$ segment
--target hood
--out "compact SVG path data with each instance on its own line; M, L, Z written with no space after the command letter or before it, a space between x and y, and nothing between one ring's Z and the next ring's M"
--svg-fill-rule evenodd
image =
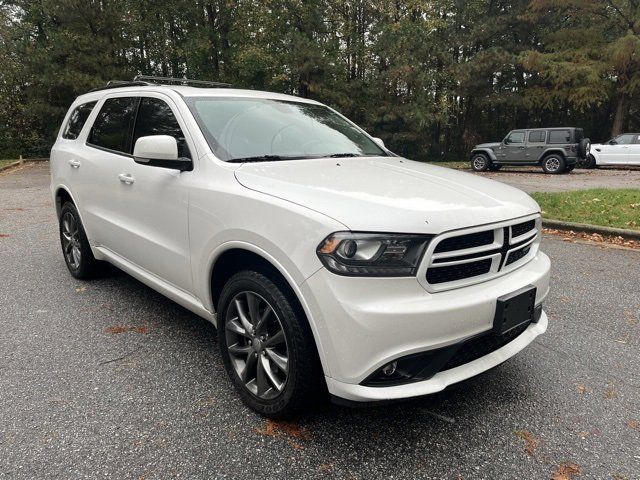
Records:
M354 231L369 231L403 233L438 233L448 230L485 224L519 217L540 211L537 203L522 191L476 175L394 157L318 159L253 163L246 163L235 171L237 181L247 188L290 201L330 216Z
M502 144L499 142L494 142L492 143L487 143L479 144L474 147L474 149L481 148L488 148L493 149L498 147Z

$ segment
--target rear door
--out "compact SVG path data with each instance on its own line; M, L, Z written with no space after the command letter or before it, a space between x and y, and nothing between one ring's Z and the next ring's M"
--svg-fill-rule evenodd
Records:
M502 160L506 162L513 162L517 163L526 161L525 135L526 131L512 131L505 139L503 143L503 156Z
M533 162L539 160L546 146L546 142L547 132L544 130L534 130L527 132L527 140L525 152L525 157L527 161Z
M120 204L121 187L118 175L131 161L131 139L139 98L130 96L116 96L112 94L96 107L99 111L88 135L83 151L81 170L87 172L82 187L81 210L84 215L83 220L94 244L114 250L119 243L126 228L124 224Z

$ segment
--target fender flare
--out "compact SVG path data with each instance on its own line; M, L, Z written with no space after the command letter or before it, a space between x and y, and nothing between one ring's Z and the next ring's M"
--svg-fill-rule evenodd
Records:
M543 158L550 154L558 154L562 156L562 157L566 159L566 154L564 150L560 148L551 148L553 149L548 149L541 153L537 159L538 162L542 162Z
M494 151L488 148L476 148L471 151L471 156L472 158L475 154L482 153L483 153L487 155L491 161L497 161L497 158Z

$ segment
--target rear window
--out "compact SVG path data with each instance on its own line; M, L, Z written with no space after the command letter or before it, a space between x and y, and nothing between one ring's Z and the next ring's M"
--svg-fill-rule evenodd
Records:
M97 102L93 100L93 102L84 103L76 107L71 114L62 134L63 139L75 140L79 135L90 114Z
M545 131L531 131L533 132L529 132L528 141L528 142L535 143L542 143L545 141L546 133Z
M118 98L111 98L106 100L97 116L90 133L88 141L91 145L129 154L131 153L131 144L132 130L139 98L131 97L120 97Z
M559 144L571 143L571 134L569 130L554 130L549 132L549 139L548 143Z

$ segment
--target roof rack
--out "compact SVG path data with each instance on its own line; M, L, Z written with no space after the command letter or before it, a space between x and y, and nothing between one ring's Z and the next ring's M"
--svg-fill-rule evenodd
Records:
M228 83L218 82L199 80L195 80L184 78L165 77L141 75L136 75L133 80L135 82L148 82L148 84L173 84L189 86L204 87L231 87L232 85Z
M109 80L105 86L99 87L94 88L89 91L92 92L110 89L131 86L146 86L153 85L152 83L144 81L139 81L135 80L133 81L113 80Z
M95 88L89 91L92 92L123 87L143 86L162 85L178 85L202 87L214 87L218 88L231 87L232 85L227 83L188 79L184 78L163 77L140 75L136 75L132 81L122 80L109 80L105 86Z

